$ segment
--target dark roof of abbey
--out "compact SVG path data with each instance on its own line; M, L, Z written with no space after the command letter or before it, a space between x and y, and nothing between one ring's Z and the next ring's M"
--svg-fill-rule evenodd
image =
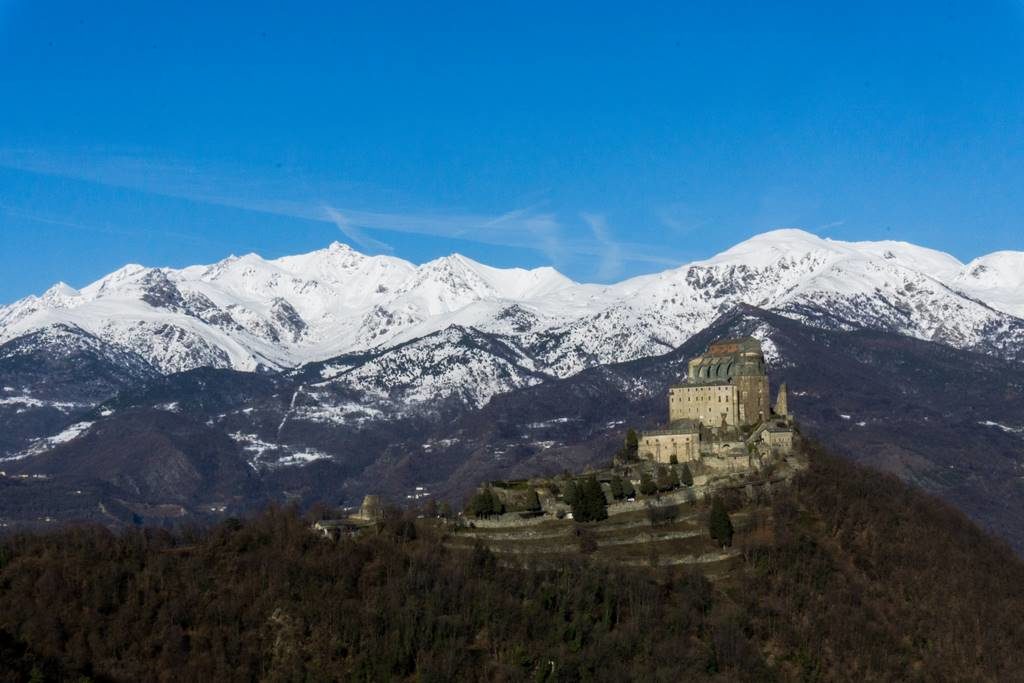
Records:
M758 339L748 336L743 337L723 339L719 339L712 342L708 347L704 355L728 355L740 352L761 352L761 343Z
M717 340L709 345L706 352L690 360L689 385L699 384L704 385L725 383L730 385L737 376L763 375L765 371L761 342L751 337Z

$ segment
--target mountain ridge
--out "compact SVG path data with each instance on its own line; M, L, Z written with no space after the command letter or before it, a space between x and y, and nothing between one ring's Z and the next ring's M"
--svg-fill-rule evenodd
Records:
M1024 263L1024 252L997 252L964 264L948 254L903 242L847 242L825 239L794 228L760 234L707 259L608 285L576 283L550 267L498 269L455 254L417 265L392 256L366 256L339 242L310 253L267 260L255 254L231 256L214 264L172 269L129 264L79 290L59 282L44 293L0 307L0 344L55 324L72 325L108 343L137 354L165 374L205 366L246 370L292 368L353 352L392 347L457 325L511 338L527 352L538 371L565 377L593 365L667 352L737 303L756 305L823 326L882 328L911 336L1014 357L1024 356L1024 285L1014 264Z

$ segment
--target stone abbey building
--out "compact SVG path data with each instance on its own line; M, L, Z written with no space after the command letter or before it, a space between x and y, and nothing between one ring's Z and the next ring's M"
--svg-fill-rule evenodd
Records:
M769 383L761 343L755 338L717 340L701 355L688 361L686 384L670 387L668 399L668 426L663 429L645 432L639 439L638 450L640 457L663 463L703 461L711 467L731 467L737 458L747 461L752 455L790 451L793 443L792 419L788 412L785 383L780 386L774 411L770 404Z
M769 387L761 345L756 339L749 338L715 342L709 346L707 352L688 361L688 384L669 388L669 423L681 420L694 420L710 426L737 426L754 424L770 416L769 401Z

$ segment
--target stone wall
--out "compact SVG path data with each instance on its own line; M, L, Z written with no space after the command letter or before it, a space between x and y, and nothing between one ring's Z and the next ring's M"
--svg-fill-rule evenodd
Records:
M718 472L748 472L757 469L759 463L753 457L746 453L741 454L735 453L722 453L717 455L705 455L701 457L700 464L709 469Z
M793 430L773 430L769 429L764 432L762 437L765 443L769 448L785 453L791 452L793 445Z
M507 513L479 519L468 517L463 518L464 523L467 527L482 528L504 528L533 526L549 522L553 519L553 515L545 514L525 518L521 517L519 513Z
M764 494L770 495L774 486L788 482L797 471L804 468L806 464L785 461L768 480L750 482L746 476L751 471L746 467L731 469L737 463L731 463L726 459L721 459L720 468L713 472L695 474L693 487L684 487L653 497L639 498L633 502L617 501L608 505L607 511L610 516L656 508L699 502L725 489L736 489L741 491L749 498ZM543 515L524 518L517 513L511 513L479 519L463 518L462 523L467 529L509 529L530 528L549 523L556 519L553 509ZM559 508L564 512L568 510L568 506L559 503ZM710 463L706 463L710 469L717 469ZM633 484L639 487L639 479Z
M684 432L672 433L667 429L668 433L644 433L638 442L638 455L642 458L665 464L670 463L674 454L678 463L696 461L699 457L699 433L695 432L689 433Z
M739 454L745 456L747 452L746 445L746 439L742 434L734 433L730 436L717 435L712 439L707 439L700 442L699 450L702 458L711 455L718 456Z
M740 422L740 405L736 386L729 384L700 384L691 386L680 386L669 388L669 423L682 419L696 420L708 426L721 426L724 416L726 425L735 426Z

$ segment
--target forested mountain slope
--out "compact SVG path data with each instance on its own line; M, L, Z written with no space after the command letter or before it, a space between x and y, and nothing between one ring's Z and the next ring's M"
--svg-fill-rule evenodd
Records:
M1004 544L989 537L951 507L896 480L812 449L810 469L773 498L773 534L733 539L744 549L744 563L733 575L712 585L698 573L605 567L568 548L562 560L543 569L499 564L486 550L456 552L445 548L433 523L391 516L378 533L336 543L315 535L293 510L272 509L250 520L175 535L164 531L132 530L119 535L98 527L69 528L52 534L9 537L0 544L0 645L9 656L0 661L0 680L22 680L27 673L81 672L100 680L548 680L552 681L721 679L726 680L1014 680L1024 674L1024 630L1017 615L1024 596L1024 566Z

